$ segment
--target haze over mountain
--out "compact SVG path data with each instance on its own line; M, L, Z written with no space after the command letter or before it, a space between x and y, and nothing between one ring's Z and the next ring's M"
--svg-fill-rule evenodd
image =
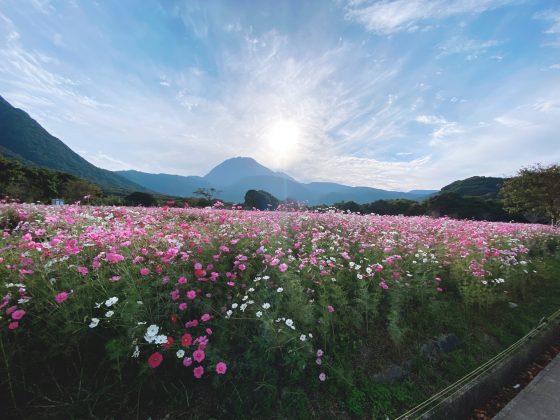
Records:
M141 186L111 171L99 168L93 165L72 150L60 140L49 133L23 110L14 107L0 96L0 153L8 157L17 159L26 164L31 164L69 173L93 182L107 189L118 188L137 190L145 190Z
M328 182L321 182L301 183L284 173L272 171L249 157L235 157L224 161L211 170L208 174L203 177L160 174L151 174L135 171L118 171L117 173L152 190L163 193L184 196L190 196L199 188L213 188L217 190L216 197L227 201L242 202L245 194L249 189L265 190L281 200L292 199L299 201L306 201L310 204L331 204L342 201L354 201L361 204L383 199L407 198L414 200L423 199L438 190L418 190L411 192L390 191L368 187L354 187Z

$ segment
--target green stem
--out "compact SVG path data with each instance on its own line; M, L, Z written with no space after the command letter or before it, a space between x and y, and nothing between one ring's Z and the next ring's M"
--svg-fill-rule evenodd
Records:
M0 345L2 352L3 358L5 362L10 393L14 407L15 408L17 409L17 403L16 401L12 383L10 368L8 361L8 359L6 355L2 338L2 334L0 334Z

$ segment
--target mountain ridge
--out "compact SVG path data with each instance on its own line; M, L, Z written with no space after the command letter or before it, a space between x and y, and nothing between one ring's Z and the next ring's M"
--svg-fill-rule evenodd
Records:
M14 158L26 164L32 164L54 170L66 172L84 179L94 182L107 189L134 189L144 191L143 187L128 180L111 171L97 167L80 156L58 138L52 135L25 111L13 106L0 95L0 152L8 157Z

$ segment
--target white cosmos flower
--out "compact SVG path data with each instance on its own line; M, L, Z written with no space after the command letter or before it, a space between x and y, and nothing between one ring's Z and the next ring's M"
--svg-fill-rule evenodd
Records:
M168 341L168 339L166 335L157 335L154 340L155 344L166 344Z
M294 324L293 320L289 319L288 318L285 322L285 323L288 327L292 327Z
M176 356L179 358L183 358L185 354L185 351L183 349L179 349L176 353Z
M114 315L114 311L110 310L111 311L107 311L105 314L106 317L112 317Z
M147 330L146 335L153 336L157 335L158 331L159 333L159 328L157 325L153 324L147 328Z
M89 328L94 328L98 326L100 320L97 318L92 318L90 324L89 323Z
M264 303L262 306L263 310L264 308L265 310L270 308L271 307L270 303Z
M232 309L236 309L238 306L238 304L237 303L233 303L231 306Z
M282 293L284 289L281 287L280 286L277 290L278 293Z
M109 307L117 303L119 299L117 298L119 297L112 297L105 301L105 305L108 307Z
M257 313L256 311L256 315L258 318L262 317L262 311L258 311Z
M302 341L306 341L307 339L307 337L303 334L301 335L300 336L300 340Z

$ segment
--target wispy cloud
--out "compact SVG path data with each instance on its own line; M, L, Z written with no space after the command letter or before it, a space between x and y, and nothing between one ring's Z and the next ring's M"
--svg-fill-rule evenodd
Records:
M543 42L542 46L549 46L560 47L560 9L558 10L546 10L538 12L534 16L535 19L543 20L549 22L550 26L543 32L548 35L547 39Z
M417 31L419 24L425 24L430 21L438 21L453 16L465 14L479 14L499 7L512 2L511 0L380 0L349 0L346 6L346 18L361 24L369 31L382 34L389 34L402 31Z
M489 49L494 48L502 44L502 42L495 40L480 40L470 39L463 37L456 36L443 42L437 47L440 52L439 57L455 54L463 55L467 61L474 60L487 53ZM500 61L503 57L494 55L496 56L489 57Z

